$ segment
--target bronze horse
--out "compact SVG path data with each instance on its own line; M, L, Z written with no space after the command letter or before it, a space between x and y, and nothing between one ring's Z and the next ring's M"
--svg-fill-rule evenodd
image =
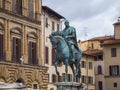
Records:
M63 35L61 35L57 32L52 33L49 37L52 45L52 47L56 49L56 58L54 62L56 73L59 77L59 72L57 68L57 65L63 62L65 65L65 71L66 73L65 78L65 82L68 82L68 64L71 68L73 73L73 81L76 82L76 77L80 78L81 75L80 62L82 56L82 52L81 49L76 49L75 52L75 60L74 61L76 62L72 62L70 61L71 57L70 59L71 55L70 50L67 43L66 42L62 36Z

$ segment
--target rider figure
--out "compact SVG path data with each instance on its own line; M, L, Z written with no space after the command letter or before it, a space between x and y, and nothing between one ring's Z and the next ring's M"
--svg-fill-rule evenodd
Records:
M69 26L69 21L66 20L64 24L65 24L65 28L64 28L62 32L61 30L61 32L63 36L63 37L67 43L69 47L71 55L72 55L72 57L70 61L74 62L75 58L75 47L78 49L77 41L76 36L76 31L74 27Z

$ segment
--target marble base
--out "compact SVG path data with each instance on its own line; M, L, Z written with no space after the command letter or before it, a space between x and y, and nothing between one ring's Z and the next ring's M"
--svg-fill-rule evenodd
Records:
M57 88L57 90L83 90L83 87L81 83L73 82L58 82L55 84Z

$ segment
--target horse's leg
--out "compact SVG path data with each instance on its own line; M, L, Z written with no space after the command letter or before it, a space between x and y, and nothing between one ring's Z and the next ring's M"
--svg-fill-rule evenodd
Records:
M71 70L72 68L73 76L73 82L76 82L76 77L75 73L76 75L75 70L73 64L70 64Z
M66 59L65 62L65 69L66 75L65 82L68 82L68 59Z
M54 64L55 66L56 73L59 77L60 75L57 68L58 62L58 60L56 60Z
M81 74L80 63L78 59L76 63L75 62L76 66L75 64L76 68L76 76L80 78Z

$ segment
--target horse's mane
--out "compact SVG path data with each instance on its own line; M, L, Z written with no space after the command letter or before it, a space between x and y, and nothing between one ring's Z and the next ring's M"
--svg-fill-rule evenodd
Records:
M63 36L60 31L55 31L57 32L52 32L52 34L50 35L55 36L59 36L63 37Z
M56 32L52 32L52 34L51 35L59 38L63 40L64 40L63 35L62 36L61 32L57 31Z

